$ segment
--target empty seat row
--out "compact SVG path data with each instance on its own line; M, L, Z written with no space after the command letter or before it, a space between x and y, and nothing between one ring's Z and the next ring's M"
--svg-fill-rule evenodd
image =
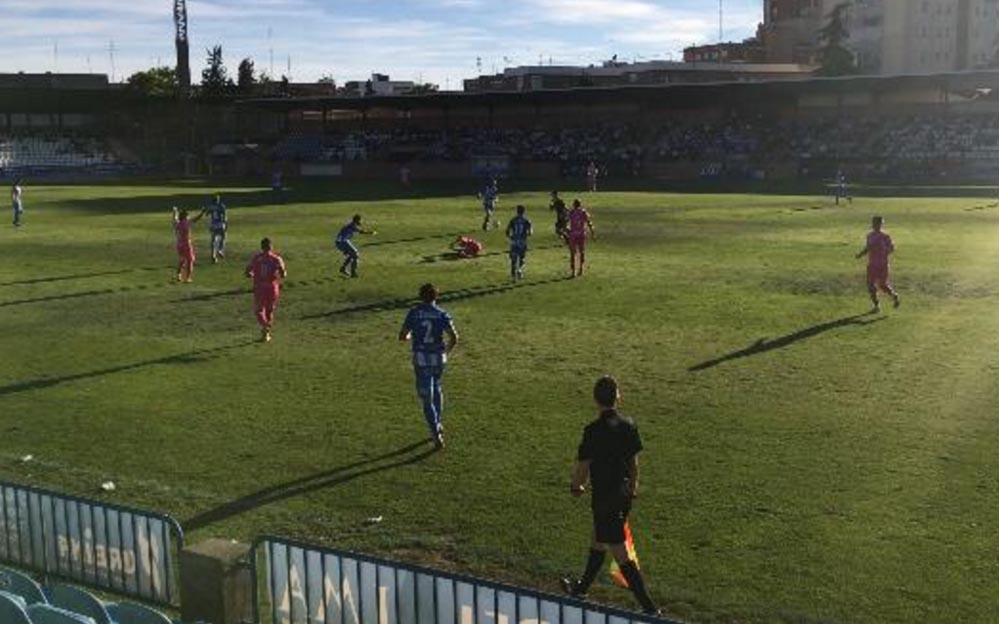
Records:
M67 584L52 584L45 589L29 576L15 570L0 567L0 623L5 624L177 624L161 612L139 604L130 602L110 603L101 600L86 590Z

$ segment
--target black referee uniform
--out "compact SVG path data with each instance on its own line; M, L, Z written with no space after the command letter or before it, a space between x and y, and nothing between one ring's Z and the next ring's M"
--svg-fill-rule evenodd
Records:
M577 455L577 468L588 465L590 483L592 488L591 505L593 517L593 543L583 576L577 580L563 579L563 589L574 596L583 598L604 563L607 546L621 554L618 561L622 573L645 613L658 614L657 608L646 590L643 578L635 562L630 560L622 547L625 541L625 528L636 486L633 475L637 474L636 456L643 448L637 427L632 420L619 414L614 407L603 407L599 417L585 427ZM576 496L583 490L579 483L579 489L573 492Z

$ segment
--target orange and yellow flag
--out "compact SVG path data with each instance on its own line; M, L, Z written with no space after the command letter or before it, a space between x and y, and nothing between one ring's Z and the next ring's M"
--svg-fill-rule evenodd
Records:
M640 567L630 527L630 523L626 522L624 527L625 541L625 546L630 560L635 562L636 567ZM623 575L620 568L615 559L611 558L610 573L613 580L616 584L624 588L628 588L629 586L627 581Z

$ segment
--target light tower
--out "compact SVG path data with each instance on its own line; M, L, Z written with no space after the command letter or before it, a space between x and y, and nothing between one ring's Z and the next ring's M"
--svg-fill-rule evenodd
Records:
M188 32L188 21L186 5L186 0L174 0L174 20L176 32L175 41L177 56L176 72L180 96L185 97L189 94L191 83Z

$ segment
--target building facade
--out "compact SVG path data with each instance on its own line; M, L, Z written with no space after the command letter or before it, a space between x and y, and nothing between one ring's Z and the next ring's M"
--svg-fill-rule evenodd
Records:
M765 15L761 33L769 62L816 62L821 44L817 36L834 7L841 4L848 6L846 27L849 31L848 47L856 56L858 66L863 73L884 75L936 73L977 69L995 66L999 57L999 0L764 0Z

